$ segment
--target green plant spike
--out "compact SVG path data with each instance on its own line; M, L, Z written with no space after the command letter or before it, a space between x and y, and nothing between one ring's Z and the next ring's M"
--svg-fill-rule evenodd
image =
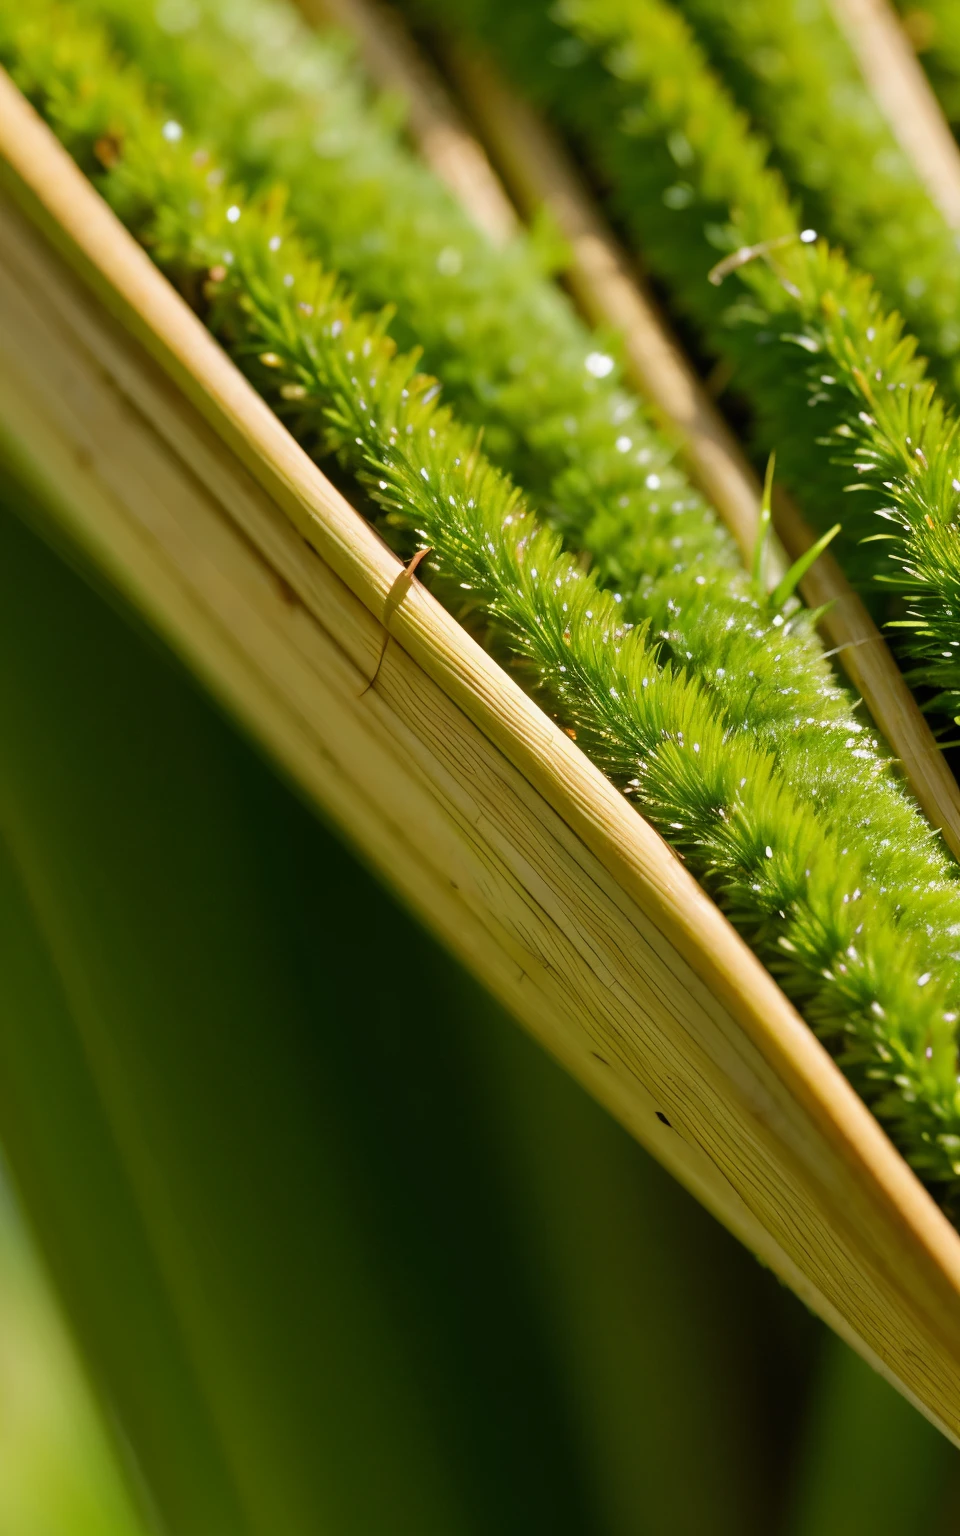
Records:
M337 452L408 547L430 548L434 585L454 609L482 620L491 638L522 665L531 681L602 768L629 792L714 895L827 1042L913 1164L948 1203L960 1181L960 1131L956 1031L960 998L960 963L954 958L956 887L933 881L907 903L869 874L857 844L872 837L871 828L837 829L789 791L769 754L746 733L732 733L696 681L660 664L647 627L625 624L616 594L605 592L534 518L514 485L479 452L474 429L456 422L412 354L398 354L387 332L388 316L357 313L337 280L308 253L284 218L279 194L241 202L202 147L154 106L138 72L117 66L101 34L55 3L35 7L27 19L13 0L0 3L0 57L164 270L193 293L201 283L208 324L310 451Z
M720 0L680 0L680 5L710 59L756 127L771 141L774 162L801 197L805 220L838 242L860 268L873 276L886 301L901 312L912 329L939 385L955 405L960 397L960 251L956 235L935 205L873 98L827 0L812 0L802 8L769 0L747 0L728 6Z
M189 26L165 33L152 11L126 0L75 0L84 10L109 24L110 36L166 87L168 104L244 177L248 195L283 170L299 229L327 262L337 264L366 303L392 303L395 331L426 344L424 362L441 377L460 414L483 425L486 453L524 483L573 546L591 553L596 574L619 593L624 620L649 624L671 666L697 679L731 728L760 738L795 795L846 825L868 825L874 835L863 851L871 875L910 905L916 889L951 881L951 867L900 790L885 774L875 744L829 670L807 614L784 597L778 608L741 571L732 543L671 463L667 449L619 385L614 359L577 321L564 297L540 274L522 242L506 252L493 251L369 102L339 49L307 32L286 6L251 0L194 0ZM337 152L318 156L315 146L333 141Z
M960 502L960 454L956 420L938 393L898 315L886 310L875 284L803 225L779 175L767 163L768 151L708 67L683 18L663 0L562 0L516 8L501 0L465 0L457 20L475 29L539 103L554 115L585 153L610 194L611 208L686 320L695 322L709 348L732 364L734 385L751 406L758 446L776 449L783 478L818 527L841 523L840 558L879 603L878 573L907 597L913 625L905 641L946 711L953 715L960 692L960 556L956 520ZM894 546L863 545L879 512L901 530ZM719 286L704 280L719 259L742 254L757 258L733 261ZM410 0L416 10L444 23L437 0Z
M839 522L821 536L803 555L799 556L787 572L770 597L770 607L776 611L784 608L808 570L842 530Z

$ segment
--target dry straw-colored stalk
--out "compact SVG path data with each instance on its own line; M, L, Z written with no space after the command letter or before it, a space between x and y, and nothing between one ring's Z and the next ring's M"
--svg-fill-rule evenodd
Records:
M528 215L547 208L570 250L567 283L590 322L616 330L622 337L627 375L680 445L689 473L720 513L750 565L758 535L762 487L740 446L676 342L639 272L618 244L556 136L503 79L481 50L460 48L448 41L443 53L455 83L520 208ZM825 608L822 631L897 759L925 815L940 829L954 856L960 858L960 789L882 635L829 550L814 562L799 585L811 608ZM370 0L299 0L307 19L348 29L356 39L369 72L381 87L402 95L408 106L410 128L423 156L492 239L500 241L509 225L502 209L507 198L490 190L498 185L482 148L477 146L458 109L393 12ZM791 497L778 491L774 499L774 522L782 549L773 551L769 576L775 581L786 566L809 551L817 539ZM837 4L861 4L864 0L837 0Z
M960 230L960 150L895 11L886 0L829 0L829 5L858 62L865 81L905 154L912 162L920 178L950 228Z
M5 75L0 82L0 435L78 542L414 910L578 1080L816 1311L960 1444L960 1240L783 994L663 842L570 741L425 591L305 455L98 196Z

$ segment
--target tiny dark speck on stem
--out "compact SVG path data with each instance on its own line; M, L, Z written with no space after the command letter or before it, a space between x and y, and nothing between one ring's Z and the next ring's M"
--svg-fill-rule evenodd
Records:
M656 1111L656 1117L662 1124L668 1128L672 1128L668 1119L661 1111Z

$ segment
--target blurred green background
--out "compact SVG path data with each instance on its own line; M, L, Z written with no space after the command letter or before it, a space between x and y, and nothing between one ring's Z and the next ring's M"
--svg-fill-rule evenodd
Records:
M0 1133L7 1169L0 1194L0 1536L302 1536L694 1536L947 1535L960 1529L958 1455L757 1265L463 975L195 687L174 659L39 534L44 519L9 481L0 500Z

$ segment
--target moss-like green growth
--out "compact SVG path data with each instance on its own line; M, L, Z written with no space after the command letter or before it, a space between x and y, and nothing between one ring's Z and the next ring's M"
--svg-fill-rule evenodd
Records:
M507 251L495 251L400 140L395 123L371 103L338 45L313 36L284 5L265 0L193 0L190 23L170 34L134 0L74 0L108 27L114 40L164 87L169 104L242 175L248 196L282 173L299 231L348 281L361 302L393 307L392 334L403 343L424 345L424 359L461 417L483 426L485 454L509 471L574 546L591 554L598 577L619 591L625 620L650 623L662 656L708 691L731 728L760 735L792 791L844 823L873 829L863 853L878 880L905 891L947 877L947 864L921 832L916 814L883 772L875 745L833 677L805 612L792 603L781 613L741 571L732 542L671 461L668 448L618 381L615 359L577 320L564 296L539 272L534 253L520 240Z
M841 557L868 592L875 579L890 584L909 598L904 642L952 715L960 708L960 534L960 453L956 421L939 395L897 313L887 311L875 284L806 228L779 175L768 165L768 151L708 66L684 19L663 0L562 0L517 8L502 0L467 0L461 11L533 96L553 114L582 148L609 194L612 210L665 287L680 317L696 326L706 346L733 365L733 383L749 403L759 447L777 449L779 469L815 525L843 524ZM426 5L444 22L437 0L415 0L419 11ZM887 519L886 532L878 532L877 513Z
M919 1171L949 1196L960 1176L960 1125L955 1030L960 993L956 883L934 880L913 892L893 891L871 873L849 827L840 833L788 789L771 754L749 734L732 731L698 681L660 663L646 627L625 623L622 604L562 551L557 534L539 525L512 483L480 453L474 430L455 421L414 354L399 354L387 332L388 314L359 314L338 281L315 260L284 216L281 196L269 192L249 200L226 181L210 151L152 103L137 71L117 67L99 33L54 0L40 0L27 19L12 0L0 2L0 56L164 271L202 301L208 324L313 453L338 453L409 548L429 546L435 586L458 611L469 610L501 648L519 659L531 681L606 771L632 794L710 889L841 1059Z
M802 8L775 0L743 0L732 6L717 0L681 0L680 7L696 29L697 37L755 125L771 142L775 162L801 197L805 221L837 241L861 269L871 274L888 302L897 307L911 327L938 383L955 404L960 392L960 243L937 207L873 97L826 0L810 0Z

